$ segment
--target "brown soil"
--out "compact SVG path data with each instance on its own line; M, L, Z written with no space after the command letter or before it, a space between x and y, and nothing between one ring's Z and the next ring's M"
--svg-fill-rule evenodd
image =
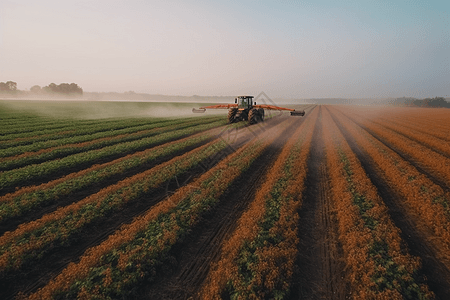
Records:
M413 141L447 158L450 158L450 155L447 153L439 149L434 148L427 143L416 138L411 136L409 136L403 133L399 130L388 128L388 129L393 131L400 135ZM448 141L443 140L440 138L436 137L436 139L438 139L442 141L442 143L446 143ZM386 128L388 127L383 126L383 123L378 124L377 122L377 124ZM407 128L413 130L415 129ZM427 133L422 133L425 134Z
M33 262L29 265L25 266L17 273L5 274L0 280L0 299L12 299L19 291L26 294L32 293L44 285L53 277L57 275L71 262L78 262L81 255L89 248L99 244L124 224L130 223L135 217L143 213L162 200L179 187L187 184L211 168L223 158L242 146L255 136L264 131L264 128L269 128L274 126L286 119L283 118L274 118L265 123L267 127L259 127L255 125L248 130L241 130L236 134L229 134L225 131L218 137L226 140L230 139L230 146L221 152L205 160L202 164L171 180L162 185L159 189L151 191L146 195L124 207L120 212L108 216L103 220L99 221L91 226L86 230L74 237L66 247L58 247L46 253L42 259ZM102 187L94 187L74 196L80 199L84 196L97 192ZM39 211L28 217L32 219L42 215L46 209ZM222 229L218 226L219 230L226 230L226 226ZM146 166L144 169L138 168L142 171L150 166ZM218 212L219 216L225 212ZM137 169L132 173L138 173ZM121 178L116 178L116 182ZM229 209L228 205L225 210Z
M325 161L324 142L322 136L322 125L321 120L322 114L320 113L319 118L315 126L308 165L308 171L306 181L306 189L302 206L299 213L300 219L298 228L300 243L293 283L291 299L345 299L348 291L344 279L344 265L342 248L338 241L337 222L330 195L330 190Z
M177 263L173 269L158 280L145 288L141 295L143 299L183 299L194 298L207 276L211 265L219 259L222 244L236 228L238 220L248 205L254 198L256 192L265 180L265 176L287 140L304 119L285 120L292 123L263 153L260 157L255 160L247 171L240 175L220 199L217 207L212 211L194 228L191 236L176 247L172 253Z
M212 140L211 138L202 142L174 153L157 159L126 171L120 174L115 175L103 181L97 182L90 186L59 199L54 203L37 207L30 213L14 218L9 219L5 222L0 223L0 234L3 234L7 231L14 231L20 224L32 221L40 218L44 215L52 212L59 208L81 200L90 195L94 194L107 187L127 178L133 176L171 159L184 153L192 150L203 145Z
M422 267L419 279L426 283L435 294L437 299L450 299L450 271L442 262L437 259L437 251L428 241L429 233L423 229L418 227L414 221L415 217L408 214L398 199L402 199L383 177L382 171L378 169L370 157L364 150L360 148L352 137L331 113L332 117L345 137L352 150L357 156L368 176L377 189L384 202L388 208L389 213L394 223L401 231L401 239L405 242L410 254L419 257L422 261Z
M424 174L432 181L437 185L439 185L445 192L450 192L450 183L446 182L440 178L435 176L424 166L416 161L407 154L398 149L394 144L390 143L383 138L377 135L371 130L365 126L361 124L354 119L349 117L352 121L365 130L382 143L396 153L405 160L409 162L413 166L420 172ZM435 149L430 149L430 151L435 151ZM409 139L406 135L405 137Z
M62 169L47 175L43 175L38 178L36 178L22 182L16 186L9 186L5 187L0 190L0 196L13 192L18 188L26 186L38 185L53 180L63 177L71 173L77 172L90 167L96 164L102 164L125 156L131 154L141 151L146 150L145 146L133 150L121 152L122 153L108 155L94 160L90 160L83 163L79 163L78 165ZM151 147L154 147L177 140L185 138L192 135L184 135L181 136L153 144ZM66 157L68 156L64 155L54 160ZM189 126L181 126L180 129L188 127ZM101 149L95 149L91 151L98 151Z

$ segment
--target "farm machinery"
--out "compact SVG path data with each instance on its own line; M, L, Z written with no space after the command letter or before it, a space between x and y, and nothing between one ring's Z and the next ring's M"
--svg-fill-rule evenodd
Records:
M193 108L192 111L195 113L204 113L208 109L228 109L228 123L235 123L241 121L247 121L251 124L253 124L264 121L264 110L283 110L290 111L291 116L304 116L306 111L297 111L294 109L285 108L272 105L256 105L256 102L253 102L253 96L238 96L235 100L235 104L221 104L209 106L201 107L198 109Z

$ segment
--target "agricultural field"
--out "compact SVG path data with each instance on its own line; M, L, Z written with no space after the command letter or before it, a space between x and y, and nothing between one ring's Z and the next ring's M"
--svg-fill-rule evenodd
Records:
M0 299L450 299L450 110L429 108L310 105L296 106L306 111L304 118L277 112L267 113L265 122L252 125L245 123L227 124L226 110L193 115L191 108L203 105L189 103L29 102L0 101Z

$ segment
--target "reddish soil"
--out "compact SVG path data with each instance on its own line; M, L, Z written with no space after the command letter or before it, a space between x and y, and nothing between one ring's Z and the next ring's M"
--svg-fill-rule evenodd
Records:
M30 180L25 181L14 187L5 187L0 190L0 197L8 193L14 192L15 189L26 186L37 185L57 179L67 175L74 172L77 172L90 167L96 164L100 164L108 162L125 156L131 154L148 149L143 147L137 149L126 151L119 154L113 154L99 158L95 160L91 160L77 165L72 167L59 170L56 172L46 175ZM170 142L188 137L189 135L185 135L174 138L161 142L153 144L151 147L154 147ZM98 149L92 151L98 151ZM179 128L184 128L183 126Z
M167 161L186 152L190 151L211 141L213 139L209 139L167 156L161 157L155 160L111 177L106 180L98 182L80 191L72 193L66 197L58 199L55 203L36 208L29 214L15 218L10 219L4 223L0 223L0 234L3 234L7 231L14 231L20 224L41 218L44 215L52 212L59 208L81 200L90 195L96 193L102 189L111 185L115 184L120 181L145 171L157 165Z
M344 279L345 275L342 247L339 243L337 230L338 226L330 196L330 192L325 161L324 142L322 138L321 112L315 126L308 163L308 171L306 181L306 189L302 206L299 214L300 218L298 230L300 242L291 295L291 299L345 299L348 292Z
M238 177L232 185L219 200L219 205L213 210L194 228L191 236L176 247L172 253L175 263L172 270L153 283L148 285L143 291L141 295L143 299L188 299L195 296L208 274L210 266L219 259L222 244L236 228L238 220L248 205L254 198L256 192L265 181L265 176L286 142L295 130L305 119L294 119L282 120L293 123L274 141L252 165L249 169Z
M371 130L350 117L350 119L373 136L375 138L381 142L386 146L396 153L405 160L409 162L413 166L420 172L424 174L437 185L438 185L447 192L450 192L450 183L445 181L440 178L435 176L424 166L417 162L407 154L402 152L394 144L390 143L381 137L377 135ZM435 149L430 149L431 151L435 151Z
M422 268L418 278L428 284L429 288L436 294L436 299L450 299L450 271L442 262L437 259L437 253L431 244L427 242L428 232L418 228L414 221L415 216L408 215L398 199L401 198L383 177L382 172L376 166L369 155L362 149L357 144L350 134L343 127L336 118L333 118L342 132L354 153L356 154L368 176L377 189L384 202L388 208L390 216L394 223L401 231L402 240L405 242L410 254L420 257L422 261Z
M137 200L130 203L119 212L111 215L91 226L87 232L83 232L72 239L66 247L58 247L45 254L43 258L25 267L18 273L7 274L0 279L0 299L12 299L19 291L26 294L31 293L43 286L53 277L60 273L70 262L77 262L86 249L99 244L124 224L130 223L133 219L164 199L173 191L179 187L187 184L211 168L222 159L268 128L272 127L282 122L286 118L274 118L266 122L267 127L252 126L249 130L241 130L236 134L225 131L218 137L230 141L230 146L216 155L207 159L201 164L178 177L163 184L159 189L151 191L146 195ZM112 181L86 190L52 206L38 210L25 218L32 220L40 217L44 213L51 211L64 204L68 204L96 192L107 185L118 181L126 177L144 171L152 166L146 165L119 176ZM3 229L16 227L19 221L15 220L11 225L5 225ZM221 215L230 208L227 204L221 212L219 208L217 214ZM215 228L227 232L227 226L220 228L223 224ZM164 158L165 161L182 153L178 153ZM258 171L251 174L259 175ZM236 203L242 205L245 201ZM240 187L245 191L247 187ZM248 184L247 179L242 181ZM263 160L259 163L264 165ZM159 162L154 162L153 165Z

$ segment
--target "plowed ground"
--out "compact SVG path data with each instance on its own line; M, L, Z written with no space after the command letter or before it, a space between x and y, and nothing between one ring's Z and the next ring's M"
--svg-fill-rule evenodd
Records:
M263 139L270 128L275 130L276 138L250 166L237 178L220 198L218 204L204 215L183 240L178 241L168 254L171 258L167 264L161 266L156 280L137 287L135 295L137 299L189 299L195 298L209 274L210 268L220 257L221 247L235 231L238 220L255 197L255 193L263 186L272 166L288 140L314 109L319 110L319 117L314 127L313 137L308 160L304 162L307 166L306 189L302 196L303 203L299 212L298 236L299 243L295 270L290 283L290 299L349 299L352 294L348 281L343 251L339 239L336 210L331 199L332 192L327 168L321 120L323 116L320 105L303 106L307 114L303 117L291 117L287 114L276 115L263 123L240 128L225 126L218 127L215 135L199 143L131 169L81 191L73 193L53 204L36 208L32 212L0 224L0 234L17 229L20 225L40 218L72 203L77 202L114 184L179 156L217 139L227 142L226 148L209 157L187 171L168 180L157 188L149 191L139 199L126 205L119 211L96 223L87 230L73 236L70 245L55 248L46 253L39 259L23 266L19 271L7 273L0 278L0 299L13 299L19 295L29 295L44 286L71 263L77 263L85 251L101 243L124 224L130 223L136 218L173 194L179 188L187 185L212 168L225 158L255 139ZM427 241L427 232L420 228L396 201L397 195L391 183L386 181L367 153L359 147L350 133L343 127L332 113L332 117L388 208L390 217L401 231L401 236L406 248L411 254L420 258L422 262L419 277L439 299L450 299L450 270L437 257L435 249ZM428 171L392 145L380 138L381 142L396 152L447 192L448 184L432 176ZM49 175L52 180L87 167L80 165L61 174ZM0 126L4 122L16 133L12 119L0 119ZM32 180L20 183L20 187L43 183ZM121 157L120 155L94 163L103 163ZM18 118L17 125L31 121L22 121Z

